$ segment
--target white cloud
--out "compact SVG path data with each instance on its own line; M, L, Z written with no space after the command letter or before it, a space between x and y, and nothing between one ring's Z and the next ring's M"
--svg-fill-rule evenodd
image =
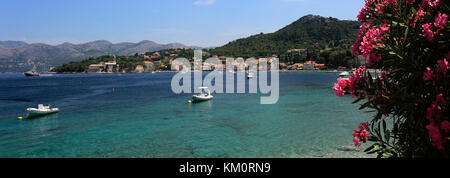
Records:
M196 1L192 3L195 5L211 5L215 3L217 1L215 0L196 0Z

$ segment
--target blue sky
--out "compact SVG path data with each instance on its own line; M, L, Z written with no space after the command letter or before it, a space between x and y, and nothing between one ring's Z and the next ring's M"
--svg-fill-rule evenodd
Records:
M357 13L363 6L365 0L1 0L0 11L0 40L20 40L32 43L41 42L55 45L64 42L81 43L96 40L107 40L115 43L120 42L136 42L144 40L150 40L160 43L180 42L187 45L208 46L221 46L233 40L262 32L271 33L291 23L305 15L310 14L335 17L340 19L355 20Z

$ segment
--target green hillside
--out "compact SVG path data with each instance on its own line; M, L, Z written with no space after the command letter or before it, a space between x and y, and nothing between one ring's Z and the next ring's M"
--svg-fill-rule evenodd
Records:
M287 26L273 33L265 34L259 34L251 36L247 38L239 39L231 42L224 46L210 50L210 53L219 55L230 56L240 56L244 57L263 56L268 56L273 54L284 55L288 49L308 49L308 51L327 49L331 48L337 50L346 49L350 49L356 39L360 23L356 21L341 20L334 18L326 18L321 16L307 15Z

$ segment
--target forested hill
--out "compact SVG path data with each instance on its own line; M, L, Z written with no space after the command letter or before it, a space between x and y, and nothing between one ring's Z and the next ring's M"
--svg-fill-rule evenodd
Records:
M211 50L211 53L227 56L240 56L244 57L259 56L266 56L274 54L284 54L289 49L301 49L316 50L333 48L334 49L349 49L356 39L360 23L356 21L341 20L330 17L329 18L313 15L307 15L287 26L273 33L253 35L247 38L239 39L231 42L224 46L216 48Z

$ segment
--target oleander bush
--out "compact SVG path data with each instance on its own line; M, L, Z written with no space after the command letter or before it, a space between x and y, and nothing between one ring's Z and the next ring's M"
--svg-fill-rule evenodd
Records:
M366 109L374 113L372 120L361 124L358 129L353 132L353 141L357 147L362 143L369 142L374 143L364 151L370 154L376 154L380 157L449 157L450 153L449 138L450 134L449 105L450 92L449 49L449 25L448 21L449 7L449 1L439 0L365 0L365 5L358 14L358 20L363 23L360 27L358 37L352 49L354 55L360 55L369 58L368 64L357 69L348 80L340 78L333 88L336 95L343 97L347 92L356 99L354 103L361 103L360 109ZM381 73L369 73L367 68L380 69Z

